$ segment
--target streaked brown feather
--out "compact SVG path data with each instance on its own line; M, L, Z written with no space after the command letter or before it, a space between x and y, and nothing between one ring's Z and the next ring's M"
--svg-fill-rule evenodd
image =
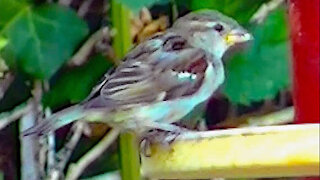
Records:
M113 73L108 75L99 90L100 94L84 104L86 108L121 108L122 105L139 104L151 103L160 101L173 99L188 95L192 95L201 85L208 62L207 60L208 56L205 51L198 48L194 48L188 44L186 39L172 32L168 33L158 34L133 49L124 59L125 60L121 65L117 67ZM195 80L181 80L179 73L191 73L197 76Z

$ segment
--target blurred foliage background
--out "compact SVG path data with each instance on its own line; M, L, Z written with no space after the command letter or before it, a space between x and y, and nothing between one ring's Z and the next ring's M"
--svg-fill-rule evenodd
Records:
M34 84L40 82L42 88L41 99L42 109L49 107L52 111L56 111L81 101L88 95L94 86L110 68L117 65L119 61L116 57L111 45L113 34L110 9L110 1L104 0L0 0L0 112L10 111L16 106L25 102L34 95ZM131 38L134 43L140 42L157 31L163 31L170 26L174 19L191 11L206 8L215 9L232 17L249 30L254 35L254 41L240 52L238 48L231 49L224 58L226 66L226 81L221 89L210 101L204 114L206 124L210 129L223 127L238 126L244 117L261 115L282 109L292 105L290 90L290 53L288 37L286 5L282 5L270 13L263 22L252 21L252 17L263 4L270 2L266 0L154 0L117 0L131 10ZM0 179L19 179L21 175L20 168L20 159L19 124L15 122L0 129ZM110 150L86 169L82 177L89 177L118 169L118 157L116 151L116 144ZM82 137L73 154L69 163L77 160L102 138L106 131L101 125L91 126L94 132L90 135ZM61 147L71 126L68 126L57 131L57 137L56 150ZM0 121L7 115L3 113L0 116Z

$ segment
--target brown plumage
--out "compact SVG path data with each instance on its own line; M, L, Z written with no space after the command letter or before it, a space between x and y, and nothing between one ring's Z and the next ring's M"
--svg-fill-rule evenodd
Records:
M175 122L182 118L191 111L197 105L207 100L224 80L224 72L221 58L225 51L233 44L249 40L252 37L240 26L233 20L215 11L208 11L208 10L189 14L177 20L172 27L163 33L157 34L137 46L128 53L123 62L113 72L106 75L104 81L96 87L87 99L83 102L76 106L58 113L29 130L25 131L24 135L35 134L44 134L80 118L85 118L89 121L94 121L105 122L112 126L117 126L123 129L131 129L137 132L143 132L151 128L156 128L171 131L178 129L169 123Z

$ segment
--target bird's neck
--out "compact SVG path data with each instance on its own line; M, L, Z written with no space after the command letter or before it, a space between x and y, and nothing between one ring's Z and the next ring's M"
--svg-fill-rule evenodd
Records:
M221 84L222 84L225 78L225 74L224 67L222 60L222 58L223 54L218 56L217 55L216 53L210 52L209 53L211 57L210 60L216 73L216 75L215 82L220 85Z
M217 43L212 46L208 46L204 47L206 51L207 51L216 59L222 59L222 58L225 53L227 49L228 48L224 45L226 44L221 43Z

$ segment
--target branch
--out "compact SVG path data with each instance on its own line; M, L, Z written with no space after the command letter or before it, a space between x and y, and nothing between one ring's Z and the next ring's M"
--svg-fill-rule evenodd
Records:
M40 148L39 141L38 143L39 138L34 136L29 136L25 137L21 137L20 139L21 143L21 179L24 180L35 180L40 179L43 175L41 171L42 170L40 165L38 161L39 157L39 152ZM28 102L28 106L30 106L31 107L29 111L23 116L20 122L20 133L33 126L36 124L40 110L40 99L42 95L41 81L35 81L34 84L34 88L32 92L33 94L33 99Z
M58 4L65 6L67 6L67 7L71 5L72 1L73 0L58 0Z
M39 165L37 161L37 157L39 150L38 138L37 138L33 136L29 136L27 137L22 137L20 138L21 142L21 178L23 180L35 180L40 179L41 175L40 176ZM20 122L20 132L22 132L27 129L35 125L36 121L36 115L34 111L29 111L28 113L23 116ZM34 103L30 101L30 105Z
M68 65L71 66L79 66L85 63L96 44L100 41L104 39L110 39L110 31L108 27L103 27L90 36L90 37L82 46L74 56L69 60ZM112 53L110 56L112 57Z
M47 167L49 173L55 166L55 148L55 137L54 132L49 132L49 133L47 137L47 147L48 151L47 156ZM46 108L45 111L45 118L49 118L47 117L51 116L51 112L50 108Z
M24 103L15 107L12 111L8 112L4 112L0 114L0 130L4 128L11 123L19 119L25 114L30 111L32 107L31 103Z
M81 157L79 161L73 164L71 164L67 172L66 179L70 180L74 180L78 179L88 165L89 165L101 155L116 139L118 136L120 132L119 129L114 128L96 145L88 152L82 157Z
M69 159L70 159L72 153L79 141L83 132L85 124L85 122L79 121L77 121L72 127L67 137L71 137L70 139L64 146L57 154L57 163L53 169L49 172L49 175L50 179L54 180L58 179L63 175L63 171L65 168Z
M277 125L293 123L294 119L294 109L293 107L289 107L281 110L263 115L249 114L243 115L239 117L235 117L227 119L227 120L216 125L218 127L237 127L258 126Z
M271 12L281 5L285 0L272 0L268 2L261 5L260 7L252 17L251 16L250 22L253 23L261 24Z
M289 107L279 111L267 114L262 116L254 117L249 117L247 120L247 126L263 126L274 125L289 124L294 122L294 109L293 107Z
M83 18L89 10L91 5L93 1L94 0L87 0L83 2L79 8L77 13L79 17L82 17Z

